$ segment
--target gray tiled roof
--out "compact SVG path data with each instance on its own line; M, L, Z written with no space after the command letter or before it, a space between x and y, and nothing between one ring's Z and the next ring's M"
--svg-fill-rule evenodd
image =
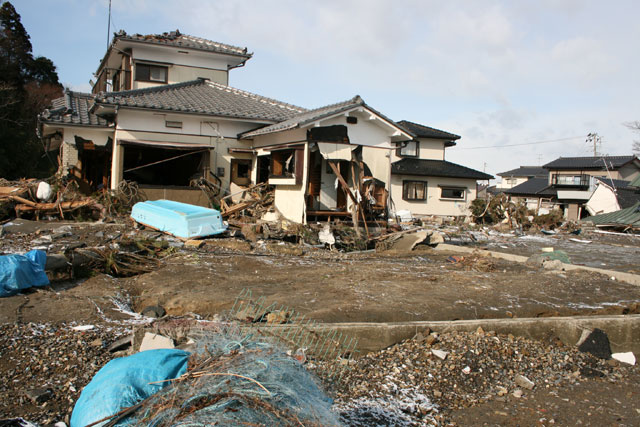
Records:
M632 188L617 188L617 200L620 205L621 209L627 208L639 202L640 202L640 190Z
M296 128L313 122L326 117L345 111L357 106L361 106L366 105L361 97L357 95L349 100L307 111L296 115L284 121L241 134L241 138L251 138L260 135L287 130Z
M457 140L461 138L460 136L444 131L419 124L405 120L402 120L397 122L400 127L419 138L429 138L440 139Z
M280 122L305 111L306 109L203 79L149 88L118 92L103 92L97 95L96 102L103 105L116 105L122 107L126 107L208 115L269 122Z
M137 34L129 35L122 31L114 35L112 44L114 44L119 40L125 40L150 44L163 45L215 52L248 58L251 58L252 54L247 52L247 47L243 48L227 44L217 42L198 37L183 34L177 31L167 32L160 34L155 34L145 35Z
M630 181L616 179L612 179L600 177L593 177L596 179L602 182L611 187L613 187L617 189L621 188L625 188L630 185Z
M92 94L76 92L66 90L64 96L53 100L51 106L39 115L39 120L44 123L48 123L85 126L108 127L109 123L105 119L101 118L90 112L94 102Z
M605 170L604 160L606 161L608 169L618 168L623 166L637 158L632 155L626 156L614 156L592 157L561 157L542 166L547 169L559 170L563 169L568 170Z
M496 174L499 176L504 177L544 177L548 176L549 171L540 166L520 166L519 168Z
M548 182L548 178L531 178L523 183L512 188L505 190L503 193L516 196L529 196L552 197L557 195L557 190L550 186Z
M486 180L493 179L493 176L470 168L446 161L425 159L404 158L391 164L391 172L394 174L423 176L430 176L464 178L480 180Z

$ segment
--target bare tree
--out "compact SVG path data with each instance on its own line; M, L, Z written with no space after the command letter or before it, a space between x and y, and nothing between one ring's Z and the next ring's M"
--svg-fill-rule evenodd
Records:
M634 122L625 123L625 126L634 131L640 134L640 121L632 121ZM634 154L640 155L640 140L634 140L632 144L632 150Z

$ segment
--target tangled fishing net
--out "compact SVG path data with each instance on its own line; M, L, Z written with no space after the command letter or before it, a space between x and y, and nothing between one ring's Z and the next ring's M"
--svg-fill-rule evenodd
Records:
M292 426L334 426L340 424L335 414L331 412L331 401L318 385L318 380L304 368L302 364L290 356L277 345L250 334L243 335L236 330L197 330L196 347L190 357L187 372L167 387L145 400L124 423L131 425L166 426L241 425Z

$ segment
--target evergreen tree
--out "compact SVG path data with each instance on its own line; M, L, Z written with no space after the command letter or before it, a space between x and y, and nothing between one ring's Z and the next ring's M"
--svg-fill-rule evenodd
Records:
M44 157L44 151L36 133L37 116L53 99L62 95L62 87L59 83L55 65L46 57L33 57L30 38L22 24L19 15L11 3L5 1L0 8L0 177L11 179L23 177L46 176L51 172L51 166Z

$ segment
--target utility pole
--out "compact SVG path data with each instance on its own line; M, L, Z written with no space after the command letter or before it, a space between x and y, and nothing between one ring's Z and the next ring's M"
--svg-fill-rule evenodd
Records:
M593 146L593 156L597 158L598 154L597 150L599 145L601 145L601 138L597 133L593 132L594 133L589 133L587 136L586 142L591 144L592 142Z

